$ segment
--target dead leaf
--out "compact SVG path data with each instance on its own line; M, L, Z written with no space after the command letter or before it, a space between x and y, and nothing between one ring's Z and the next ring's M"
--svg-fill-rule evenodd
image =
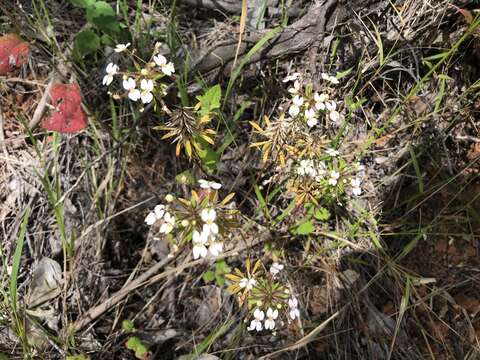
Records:
M51 116L42 123L43 128L50 131L56 131L62 133L75 133L87 127L87 117L81 106L81 96L78 84L73 83L71 84L57 84L53 85L50 91L51 103L56 109Z
M0 75L5 75L17 68L21 67L27 62L29 54L29 44L23 41L18 35L11 33L0 37Z
M43 257L40 261L34 268L32 277L26 297L26 304L31 309L41 304L58 296L60 292L60 284L62 276L62 271L60 266L56 261L46 257Z

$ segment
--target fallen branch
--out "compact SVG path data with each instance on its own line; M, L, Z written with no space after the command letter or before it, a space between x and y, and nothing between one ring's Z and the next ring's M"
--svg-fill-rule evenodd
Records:
M72 332L76 332L82 329L90 323L95 320L107 311L125 298L134 290L143 286L149 286L168 276L181 274L184 270L203 263L206 259L201 259L188 262L174 268L165 271L155 276L154 275L158 272L175 258L166 258L157 263L148 270L140 275L134 280L124 287L112 295L107 300L96 306L88 310L81 318L71 325L70 329ZM235 255L246 249L254 246L266 240L268 238L264 236L239 246L216 257L217 260L223 259Z
M332 31L336 25L344 20L347 14L343 4L344 0L330 0L326 1L316 1L302 18L287 27L278 35L268 42L266 46L253 57L250 62L254 62L264 59L272 59L295 53L300 53L308 48L328 31ZM216 45L205 52L192 55L192 59L198 59L193 65L193 70L203 73L225 65L233 60L235 56L237 45L228 43ZM239 50L240 55L245 54L252 45L256 43L273 29L266 29L258 32L252 32L244 37Z

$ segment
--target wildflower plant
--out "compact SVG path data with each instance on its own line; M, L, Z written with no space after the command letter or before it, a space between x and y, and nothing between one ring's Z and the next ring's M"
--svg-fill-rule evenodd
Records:
M160 234L169 241L174 252L185 246L190 246L194 259L204 258L209 254L214 257L223 252L224 244L230 237L232 229L238 226L237 216L239 212L234 209L232 199L235 193L231 193L221 200L218 194L222 184L204 180L199 180L199 188L191 190L191 195L189 199L174 196L170 194L165 197L166 203L157 205L145 218L145 223L150 226L156 226Z
M137 56L135 51L131 49L131 43L125 44L117 44L114 50L115 52L124 54L131 66L130 68L121 70L118 64L111 62L105 67L105 74L102 80L102 85L109 86L117 85L116 90L108 91L115 99L128 98L133 102L142 104L140 111L144 110L143 106L152 103L160 102L162 98L166 95L167 85L162 79L173 75L175 71L173 63L168 61L164 56L159 53L161 44L156 43L150 59L146 61ZM114 84L115 78L118 78L118 83Z
M207 127L216 116L220 107L221 89L219 85L215 85L204 93L204 95L197 97L198 102L193 108L184 106L177 108L172 111L166 108L165 109L170 118L165 125L160 125L154 128L154 129L166 132L161 139L172 139L176 146L176 155L179 156L181 149L184 148L185 152L190 159L194 150L196 154L202 157L206 146L214 144L215 129Z
M245 305L249 311L244 321L249 324L246 330L258 332L264 330L273 331L282 326L285 322L290 323L300 317L300 313L298 307L298 301L296 297L292 296L292 292L286 284L283 265L276 262L273 263L268 272L260 260L257 260L253 266L250 259L248 257L245 264L245 273L236 267L232 273L224 275L231 283L228 289L230 293L236 295L238 301L240 306Z
M335 77L324 73L321 77L321 91L314 91L313 85L305 81L298 72L286 77L283 82L289 84L287 91L289 95L272 118L265 117L263 126L254 121L250 122L255 132L260 136L261 140L252 144L251 147L259 148L262 152L262 161L266 163L271 162L274 166L275 176L284 178L276 181L284 180L289 194L294 197L297 204L313 204L318 206L334 202L340 203L347 197L361 195L361 179L357 173L361 168L357 164L353 164L347 161L338 148L338 141L333 139L338 135L334 132L341 124L344 117L341 112L343 105L337 98L335 86L339 84L339 80Z

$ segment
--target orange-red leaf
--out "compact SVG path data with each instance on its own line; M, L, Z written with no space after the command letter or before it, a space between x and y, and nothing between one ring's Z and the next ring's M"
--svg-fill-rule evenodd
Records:
M51 116L42 123L43 128L50 131L56 131L62 133L74 133L84 129L87 125L87 117L81 106L81 96L78 84L73 83L71 84L57 84L53 85L50 91L51 103L56 109Z
M0 37L0 75L4 75L23 65L27 62L29 54L29 47L28 43L24 42L18 35L12 33Z

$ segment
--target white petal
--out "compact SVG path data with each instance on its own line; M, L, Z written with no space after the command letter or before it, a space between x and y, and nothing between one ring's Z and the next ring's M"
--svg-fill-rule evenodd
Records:
M169 63L162 67L162 71L165 75L170 76L175 72L174 66L173 63L169 62Z
M148 225L153 225L157 220L157 218L155 214L156 213L150 212L145 219L145 223Z
M318 120L317 118L309 118L307 121L307 125L310 127L314 127L316 124L317 126Z
M193 251L193 255L194 259L198 259L200 257L206 257L207 253L207 249L205 246L201 245L199 246L194 246L192 250Z
M154 62L159 66L161 67L165 65L166 65L167 61L167 58L166 60L165 56L159 54L159 55L153 57Z
M209 246L209 250L210 252L213 256L217 256L222 252L223 248L223 243L219 242L215 242Z
M141 96L141 94L139 90L137 89L133 89L129 91L128 96L132 101L138 101L138 100Z
M223 186L220 184L215 182L211 182L211 186L214 190L218 190Z
M154 209L154 212L158 219L160 219L164 216L165 212L165 206L160 204L161 205L156 205Z
M299 114L300 110L298 106L294 105L291 105L288 111L289 115L293 117L295 117Z
M125 90L132 90L130 89L135 88L135 81L131 78L127 78L129 79L124 79L122 83ZM132 87L132 83L133 81L133 85Z
M149 91L149 92L153 91L154 87L153 81L149 79L142 79L141 84L141 89L144 90Z
M113 76L109 74L108 74L103 77L103 79L102 84L108 86L113 80Z
M337 122L340 118L340 114L336 111L331 111L329 115L330 120L334 122Z
M153 94L150 92L143 92L142 91L141 96L142 103L146 104L149 103L153 100Z

